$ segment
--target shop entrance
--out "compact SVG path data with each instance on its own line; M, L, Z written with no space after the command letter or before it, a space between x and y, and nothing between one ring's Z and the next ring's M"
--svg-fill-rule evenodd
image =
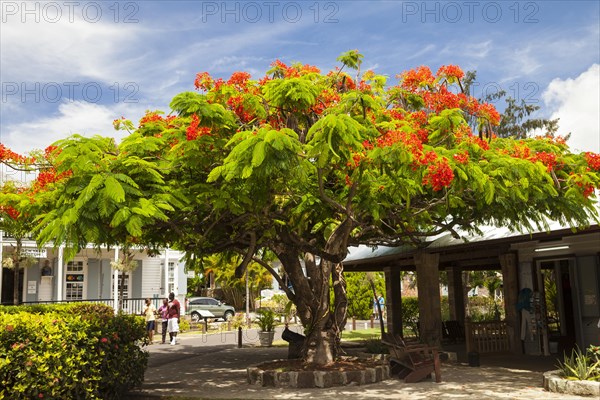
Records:
M543 318L542 329L542 343L544 354L555 353L562 355L565 351L568 355L576 344L576 330L574 300L575 292L573 283L574 259L559 259L539 261L537 269L538 281L538 289L541 294Z

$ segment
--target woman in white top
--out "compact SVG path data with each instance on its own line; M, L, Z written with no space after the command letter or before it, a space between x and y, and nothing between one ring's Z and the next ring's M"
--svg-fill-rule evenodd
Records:
M145 307L142 313L145 317L146 323L146 329L148 336L150 345L153 344L153 336L155 328L155 318L156 308L152 302L150 298L145 298Z

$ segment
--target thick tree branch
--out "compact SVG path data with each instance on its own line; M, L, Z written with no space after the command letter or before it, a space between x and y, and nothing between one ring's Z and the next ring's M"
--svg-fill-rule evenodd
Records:
M252 259L256 251L256 235L254 232L250 232L250 242L243 260L241 264L237 267L235 271L235 275L237 278L241 278L245 272L248 265Z
M255 256L251 259L257 263L264 267L276 280L279 284L280 289L283 290L291 301L295 301L296 299L294 292L289 289L286 284L276 270L271 267L271 265L262 259Z

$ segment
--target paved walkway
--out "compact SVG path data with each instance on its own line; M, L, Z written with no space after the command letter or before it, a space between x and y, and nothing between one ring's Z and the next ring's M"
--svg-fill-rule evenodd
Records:
M237 338L235 333L203 335L182 335L179 344L174 346L157 344L149 346L150 355L149 366L145 375L145 381L141 388L131 393L129 399L284 399L342 399L350 397L354 400L367 399L409 399L413 400L448 399L508 399L531 400L559 399L564 400L582 400L584 397L545 392L542 388L542 372L553 369L554 359L542 357L517 357L511 356L481 357L481 367L471 367L462 363L443 363L442 368L443 383L437 384L431 380L409 385L395 378L378 383L361 386L350 386L326 389L302 389L264 388L249 385L246 380L246 367L260 362L286 358L288 349L283 347L262 348L257 346L258 338L256 331L245 331L242 348L237 348Z

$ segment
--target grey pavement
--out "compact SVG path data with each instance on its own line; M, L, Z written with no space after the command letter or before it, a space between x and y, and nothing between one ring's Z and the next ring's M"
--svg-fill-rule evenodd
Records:
M287 358L287 347L259 347L257 330L244 330L242 348L237 347L237 335L234 331L220 334L180 334L180 343L175 346L156 344L147 347L150 353L149 364L142 387L131 392L128 399L297 399L341 399L350 397L354 400L369 399L497 399L539 400L544 399L581 400L585 397L546 392L542 387L542 372L554 369L555 360L548 357L487 356L480 359L481 367L471 367L461 362L444 362L442 366L442 384L431 381L409 384L395 378L373 384L322 389L264 388L247 384L246 368L257 363ZM275 340L281 339L281 332L279 328Z

